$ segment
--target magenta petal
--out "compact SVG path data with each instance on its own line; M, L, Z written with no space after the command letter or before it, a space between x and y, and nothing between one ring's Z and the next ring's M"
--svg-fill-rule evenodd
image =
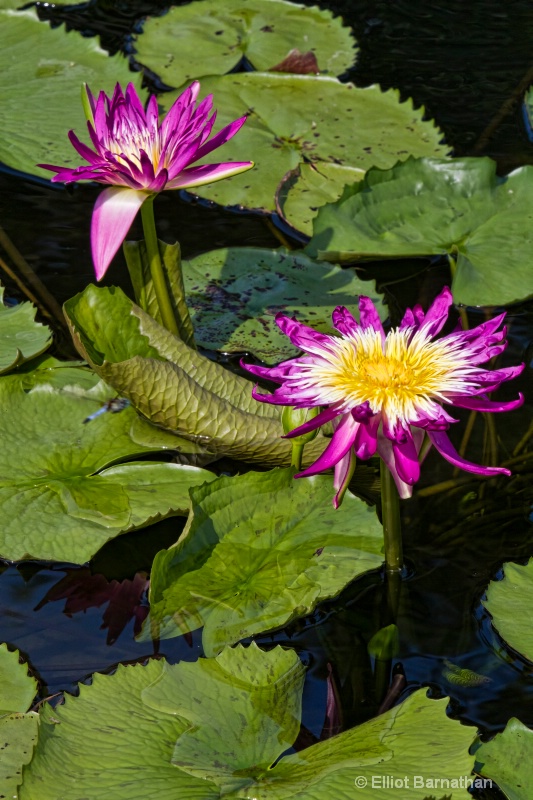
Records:
M383 341L385 340L385 335L383 327L376 308L373 302L367 297L361 296L359 300L359 306L361 327L364 329L372 328L376 331L380 333Z
M200 147L196 155L195 160L197 160L205 156L217 148L223 145L237 133L247 120L247 116L243 116L221 129L215 136Z
M299 322L295 319L278 313L275 318L276 323L282 332L287 335L294 346L302 350L313 353L318 354L327 358L328 353L332 343L333 337L319 332L310 327Z
M380 433L378 436L378 454L383 461L393 477L394 481L401 499L407 499L411 497L413 492L412 486L401 479L397 471L395 457L391 440L387 438Z
M497 467L484 467L465 460L461 457L455 449L446 433L439 431L428 431L427 433L432 443L441 455L454 466L471 473L488 476L499 474L511 475L510 469Z
M418 459L418 453L410 431L407 431L407 434L402 442L392 441L392 447L395 461L395 465L399 478L407 484L412 485L417 482L420 476L420 465Z
M354 333L360 327L359 324L348 309L342 306L339 306L334 309L332 316L332 321L335 328L341 333L346 336L349 336Z
M454 406L484 412L501 412L514 410L522 405L524 401L524 396L520 393L516 400L504 402L492 401L488 399L477 396L454 396L451 401Z
M317 474L332 467L343 458L352 446L356 435L359 423L355 422L350 414L345 414L342 418L333 436L325 450L319 458L309 467L294 477L303 477Z
M91 150L88 146L81 142L72 130L68 132L68 137L71 143L80 155L93 166L101 162L102 160L100 155Z
M334 487L336 493L333 499L333 505L336 510L341 504L356 466L356 458L353 449L350 449L346 455L335 465L334 476Z
M448 319L449 309L453 301L452 295L449 288L445 287L441 293L436 297L425 315L422 327L427 336L435 336L442 328Z
M380 415L376 414L365 423L360 424L354 443L354 451L357 457L363 460L369 459L375 454L377 447L377 437L380 421Z
M148 197L147 193L121 187L111 187L101 192L96 201L92 217L91 228L91 243L94 266L97 280L101 280L105 273L112 259L120 247L141 205Z
M212 164L188 168L183 170L181 174L168 182L167 188L172 189L182 188L183 189L215 182L222 179L236 175L249 169L254 166L254 162L225 162L227 163Z

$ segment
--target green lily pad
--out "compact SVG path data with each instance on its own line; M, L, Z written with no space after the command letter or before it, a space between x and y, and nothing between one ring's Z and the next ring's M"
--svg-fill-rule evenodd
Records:
M117 288L106 289L90 286L65 304L65 312L76 348L99 375L121 395L131 400L134 407L158 426L195 441L214 455L226 454L249 461L259 461L262 465L290 463L291 444L283 439L279 409L253 399L251 393L253 382L238 376L189 347L170 333L133 303ZM324 438L320 436L306 447L305 455L311 461L324 450Z
M492 617L492 622L501 637L516 651L533 663L533 635L530 618L531 599L533 591L533 558L525 565L520 565L509 562L503 565L504 577L499 581L493 581L489 584L483 604Z
M314 261L299 252L253 248L226 248L206 253L183 263L184 282L197 341L201 346L228 352L250 352L268 364L294 357L299 352L279 329L275 322L275 313L295 314L299 320L320 331L331 332L331 315L337 305L355 306L358 295L370 295L377 304L383 319L387 316L387 309L373 282L363 282L351 271Z
M80 158L66 137L70 128L82 136L87 127L80 97L81 86L85 82L96 92L102 89L110 93L117 81L124 85L132 81L140 92L142 73L130 73L127 60L121 55L110 57L93 38L85 38L76 32L66 33L63 28L52 29L48 24L38 20L34 9L21 12L2 10L0 14L0 25L2 32L2 47L0 51L0 93L2 100L0 111L0 125L2 132L0 143L0 159L11 168L50 179L52 173L37 167L37 162L74 167L80 163Z
M35 696L37 687L35 679L29 676L27 666L19 662L19 651L9 651L5 644L0 644L0 797L16 799L23 766L30 761L38 729L38 715L34 713L26 713Z
M150 18L145 22L143 34L136 39L137 60L157 74L168 86L179 87L188 80L227 73L237 66L244 55L256 70L267 71L282 62L292 50L314 53L320 73L339 75L353 65L355 44L349 28L343 27L341 17L334 18L331 12L314 7L310 8L281 0L202 0L173 8L164 16Z
M446 155L448 149L439 143L442 135L431 121L423 120L424 109L413 109L411 100L401 103L397 90L382 91L377 85L359 89L351 84L343 84L334 78L303 75L288 75L257 72L205 78L202 82L201 97L212 93L217 111L217 124L223 125L246 114L248 119L241 131L222 148L219 157L225 161L253 160L256 166L248 172L194 190L196 194L223 205L235 205L268 212L275 211L275 196L279 184L287 173L306 161L317 165L323 162L339 164L365 170L375 165L386 169L409 155L430 156ZM171 93L160 98L165 109L169 108L177 94ZM319 203L310 192L308 205L315 206Z
M489 158L470 158L449 160L412 158L388 170L370 170L363 181L347 187L340 201L321 208L315 221L313 238L305 249L309 255L337 263L344 263L362 260L437 255L448 255L452 263L452 290L455 302L470 305L502 305L525 299L533 294L533 167L523 167L502 178L496 175L496 163Z
M363 179L366 173L364 169L328 162L315 163L302 163L293 173L289 173L278 188L276 199L277 211L284 222L297 231L302 233L306 236L311 237L313 232L313 223L320 207L338 200L342 195L347 184L351 184Z
M21 390L28 390L38 385L45 384L52 386L57 389L61 389L67 386L75 386L83 390L90 390L100 382L100 378L82 361L61 361L51 356L41 355L21 365L7 375L2 376L2 384Z
M510 718L503 732L498 734L491 740L480 745L475 751L476 761L475 769L482 777L487 779L487 788L492 788L492 782L496 783L500 789L509 800L529 800L533 783L533 731L528 728L515 718Z
M0 427L3 446L0 455L0 504L3 522L0 534L0 555L13 561L28 557L83 563L96 553L105 542L123 532L146 525L170 514L187 513L189 505L188 488L211 478L212 474L204 470L170 463L140 463L116 464L141 455L179 447L179 440L167 435L166 440L153 442L149 430L143 443L142 425L150 430L148 423L139 421L131 407L119 413L104 415L85 425L83 420L100 405L93 397L67 390L60 392L49 386L39 386L27 393L10 390L0 384Z
M37 683L34 678L28 675L28 666L19 662L19 651L9 651L5 644L0 644L0 716L14 712L25 712L30 706L35 696L37 689Z
M0 375L11 370L45 351L50 346L52 339L50 329L45 325L35 322L36 308L28 301L15 306L7 307L3 304L4 287L0 287Z
M475 759L468 753L473 731L446 716L446 700L429 700L421 689L400 705L362 725L294 754L277 760L298 734L304 669L295 653L277 647L265 654L254 645L226 650L216 658L172 665L152 660L148 665L122 666L111 676L95 675L91 686L81 685L79 697L67 697L64 705L53 709L47 705L42 713L41 729L34 757L25 770L19 800L100 800L159 800L163 797L185 797L190 800L247 799L263 800L323 800L356 796L361 800L389 800L391 789L379 785L380 780L402 781L410 800L420 800L452 786L454 800L467 800L470 796L465 787Z
M295 481L292 468L266 473L251 473L231 478L221 477L207 486L191 491L192 513L183 536L174 547L156 554L151 575L150 616L142 635L167 637L189 632L203 626L203 647L208 656L249 636L283 626L292 619L310 613L320 601L337 595L353 578L382 565L383 533L374 510L353 495L347 494L341 507L336 512L332 506L332 478L324 475Z

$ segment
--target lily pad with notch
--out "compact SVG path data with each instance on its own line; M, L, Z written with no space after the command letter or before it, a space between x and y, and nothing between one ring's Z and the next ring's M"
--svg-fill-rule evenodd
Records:
M257 70L268 71L280 63L294 50L313 54L320 72L338 76L353 65L356 45L349 28L344 27L340 17L334 18L330 11L279 0L202 0L171 8L166 15L147 19L143 27L143 32L136 40L136 59L153 72L166 84L177 88L189 80L228 73L238 66L243 57Z
M3 300L4 288L0 286L0 375L10 371L41 354L50 346L52 339L50 330L47 326L35 321L36 309L30 302L25 302L12 306L5 306Z

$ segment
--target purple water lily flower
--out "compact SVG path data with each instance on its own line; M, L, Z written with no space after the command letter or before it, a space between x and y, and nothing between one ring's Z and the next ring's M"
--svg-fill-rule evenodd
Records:
M510 402L491 401L487 395L522 372L524 364L490 371L478 366L504 351L506 328L500 329L505 313L471 330L458 330L439 339L434 339L445 324L452 301L451 291L446 287L425 314L420 306L407 310L400 326L386 335L375 307L368 297L359 297L360 324L344 306L333 311L333 324L341 336L326 335L282 314L276 316L277 325L304 354L272 368L243 364L251 373L282 385L269 396L254 389L253 396L259 401L302 408L324 407L318 416L293 430L287 437L299 436L330 422L335 432L319 459L295 477L311 476L334 466L335 508L340 504L358 458L365 460L377 453L391 472L401 497L409 497L420 474L419 454L425 434L442 456L456 467L480 475L511 474L506 468L481 466L465 460L457 452L445 432L455 420L442 407L442 403L484 412L497 412L515 409L523 403L523 395Z
M200 85L196 80L177 99L159 125L157 99L152 95L145 111L132 83L124 91L118 83L111 98L102 91L96 99L87 88L88 110L88 129L94 150L81 142L72 130L68 133L71 143L88 164L74 169L44 164L38 166L57 172L51 181L69 183L81 180L91 180L110 185L97 199L92 219L91 240L96 276L100 281L123 241L138 210L148 197L165 189L180 189L203 185L235 175L252 167L254 162L226 162L191 166L233 137L247 120L245 116L227 125L208 141L215 122L216 112L212 112L212 94L195 107Z

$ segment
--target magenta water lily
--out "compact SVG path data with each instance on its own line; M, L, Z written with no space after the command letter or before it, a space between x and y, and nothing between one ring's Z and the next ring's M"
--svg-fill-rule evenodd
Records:
M450 290L445 288L425 314L419 305L407 311L400 325L386 335L375 307L368 297L359 299L360 324L345 307L336 307L332 323L341 336L320 333L293 319L278 313L276 320L279 327L304 354L272 368L244 365L251 373L282 385L271 395L254 389L254 397L259 401L302 408L323 407L319 415L295 429L288 436L298 436L331 422L334 433L323 454L297 477L310 476L334 466L335 508L340 503L358 458L365 460L377 453L393 476L401 498L409 497L420 474L420 452L425 435L442 456L456 467L481 475L510 474L506 468L481 466L461 458L445 432L456 420L447 413L442 404L486 412L497 412L515 409L523 403L522 395L510 402L491 401L488 395L504 382L520 374L524 365L488 370L480 366L506 349L506 330L502 325L505 313L471 330L458 330L439 339L435 338L446 322L452 299Z
M94 149L81 142L73 131L69 132L70 141L88 165L73 169L43 164L39 166L57 172L51 181L70 183L81 180L91 180L108 185L97 200L92 218L91 239L96 276L100 281L123 241L136 214L146 199L165 189L183 189L202 185L235 175L251 168L254 162L225 162L197 165L199 161L233 137L247 120L245 116L234 121L210 138L217 112L212 112L213 100L211 94L195 107L201 85L196 80L176 100L163 120L159 124L157 99L151 96L145 111L133 85L129 84L124 93L118 83L111 98L102 91L96 99L88 89L86 109L89 135Z

